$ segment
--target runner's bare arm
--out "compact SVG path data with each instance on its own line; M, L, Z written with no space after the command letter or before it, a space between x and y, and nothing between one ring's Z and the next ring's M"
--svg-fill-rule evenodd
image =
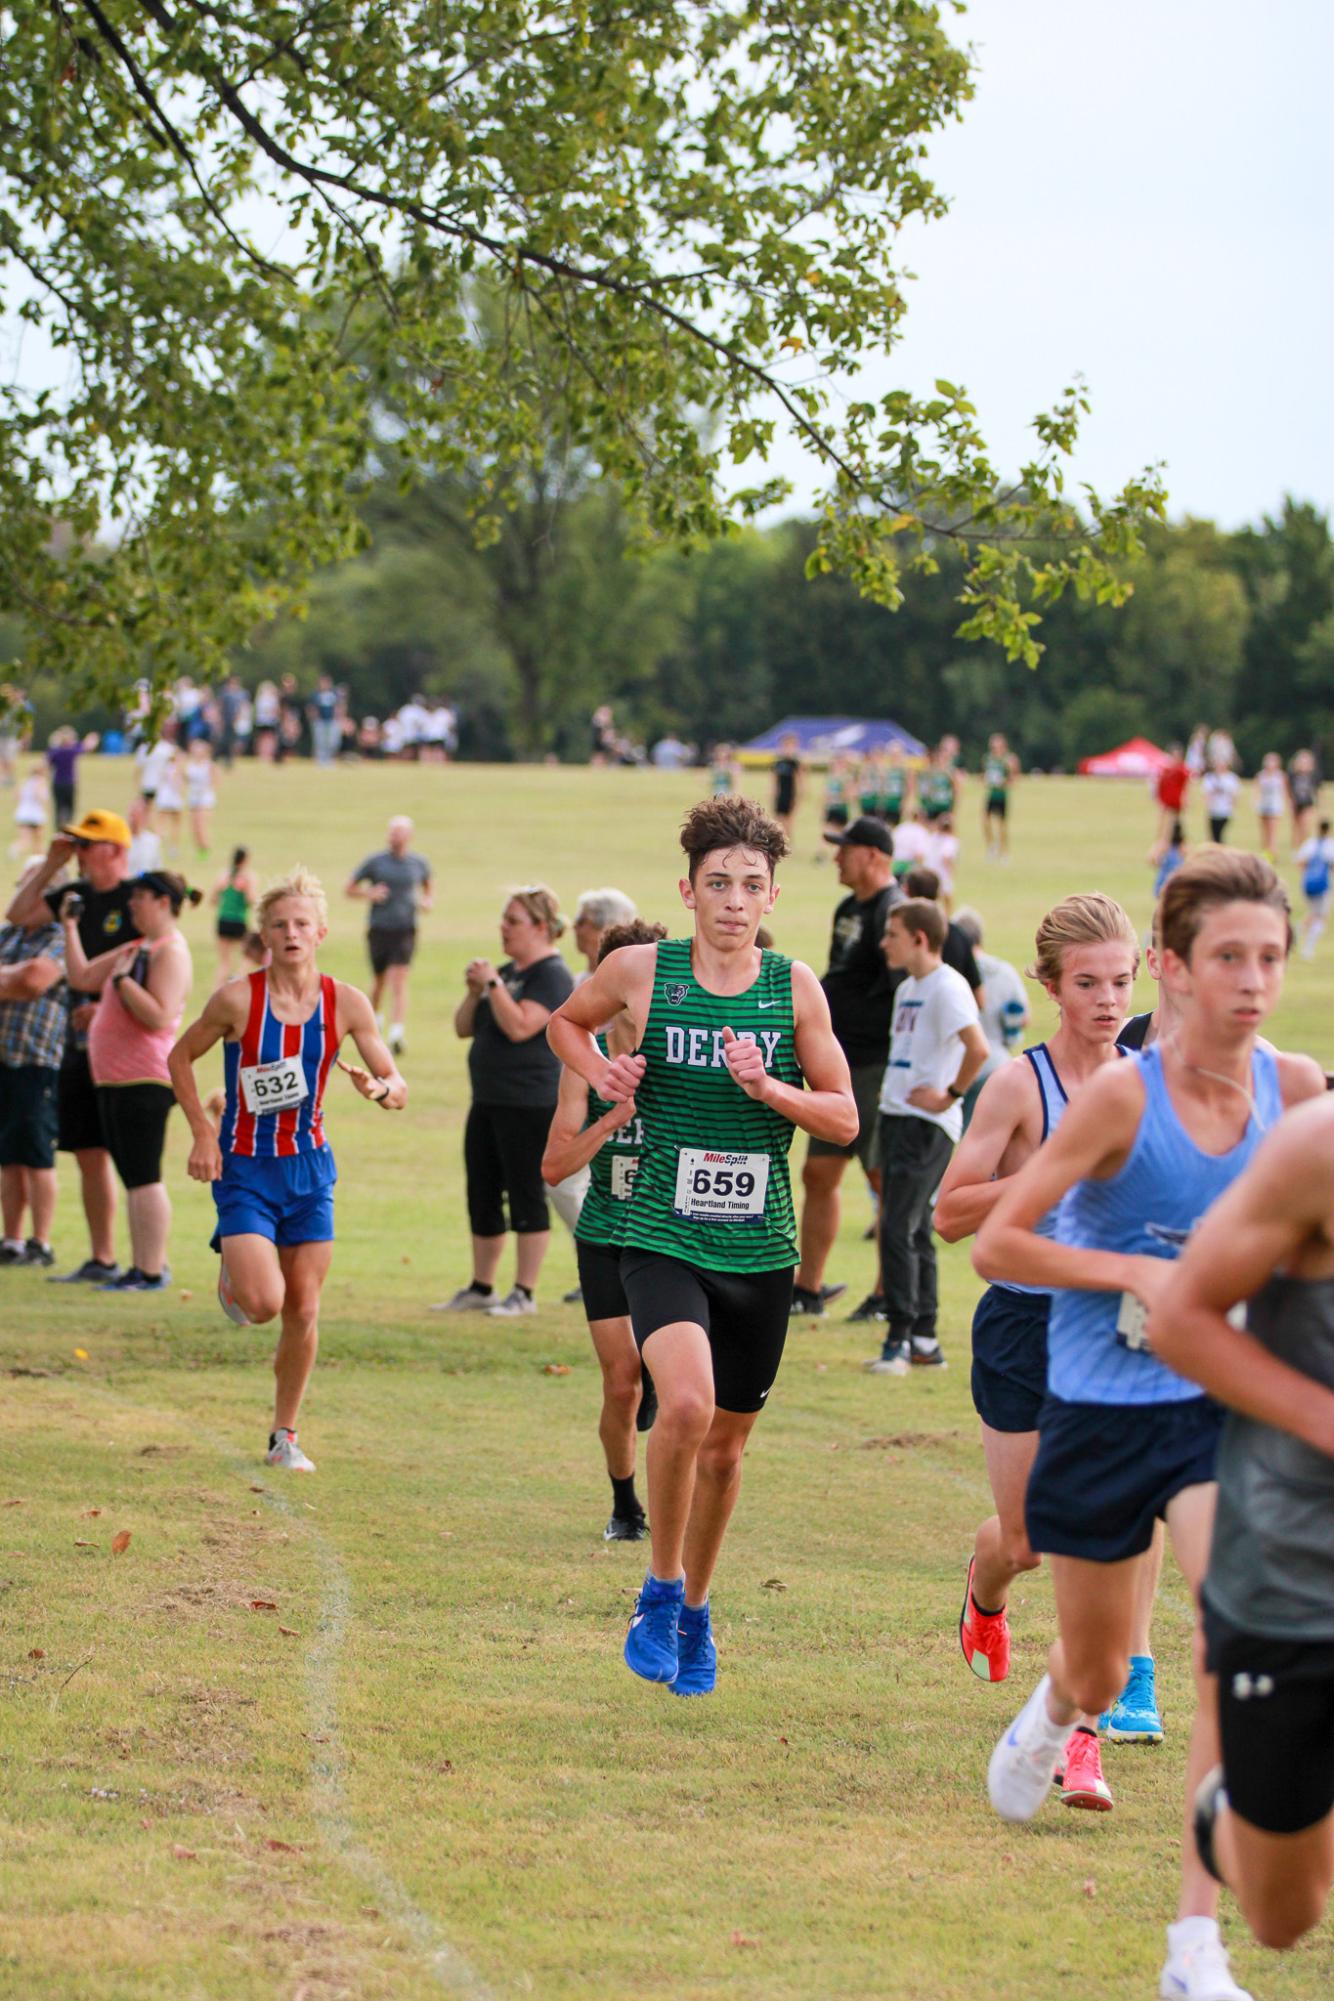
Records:
M1146 1328L1155 1355L1219 1400L1260 1421L1289 1433L1334 1457L1334 1391L1280 1360L1245 1330L1232 1325L1225 1316L1237 1303L1252 1296L1305 1242L1327 1240L1334 1221L1334 1107L1323 1099L1291 1114L1266 1138L1250 1167L1208 1212L1175 1263Z
M221 1178L222 1158L216 1134L201 1101L193 1069L195 1062L223 1037L237 1037L242 1033L249 1008L249 992L238 983L219 988L210 998L201 1015L183 1031L168 1056L168 1069L176 1098L193 1135L187 1170L191 1178L208 1182Z
M800 1090L769 1075L758 1043L738 1040L730 1029L724 1030L724 1057L733 1080L750 1096L771 1106L795 1125L813 1136L847 1146L856 1140L860 1126L846 1057L833 1032L826 995L809 966L794 960L792 970L795 1051L808 1088Z
M1112 1064L1082 1087L1055 1133L1003 1187L1003 1191L977 1233L973 1254L974 1269L985 1279L1011 1280L1045 1289L1131 1290L1141 1297L1158 1288L1168 1267L1164 1260L1059 1244L1036 1234L1034 1226L1079 1180L1107 1178L1123 1164L1133 1146L1144 1104L1144 1087L1136 1064Z
M633 1095L645 1071L645 1059L638 1055L623 1055L607 1061L596 1046L595 1031L626 1009L636 1029L636 1042L641 1040L649 1008L656 957L656 945L631 945L612 952L551 1017L547 1025L548 1042L560 1060L609 1101L622 1102Z
M614 1131L627 1123L635 1114L634 1098L623 1101L588 1125L584 1124L587 1108L587 1084L573 1070L562 1068L558 1097L541 1164L544 1181L553 1186L587 1165Z
M1006 1184L997 1178L1006 1152L1031 1119L1037 1106L1037 1085L1031 1066L1025 1062L1010 1062L994 1073L983 1086L971 1121L953 1155L942 1182L934 1213L934 1228L946 1242L956 1242L975 1233L994 1208Z
M359 988L337 981L336 1031L340 1045L344 1036L350 1034L366 1067L338 1063L361 1095L389 1111L403 1109L407 1101L407 1086L380 1034L369 998Z

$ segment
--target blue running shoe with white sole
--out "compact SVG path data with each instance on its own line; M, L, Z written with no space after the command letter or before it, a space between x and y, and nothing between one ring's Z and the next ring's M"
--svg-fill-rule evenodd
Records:
M633 1672L649 1681L670 1684L676 1680L678 1669L678 1622L684 1605L684 1578L667 1584L649 1572L641 1588L630 1623L624 1647L624 1659Z
M712 1693L716 1687L717 1665L717 1650L711 1632L708 1601L699 1609L682 1604L678 1625L678 1672L671 1691L678 1696L700 1696Z
M1129 1679L1121 1695L1111 1709L1099 1716L1099 1732L1114 1742L1159 1744L1163 1739L1163 1727L1156 1700L1154 1658L1147 1656L1131 1656Z

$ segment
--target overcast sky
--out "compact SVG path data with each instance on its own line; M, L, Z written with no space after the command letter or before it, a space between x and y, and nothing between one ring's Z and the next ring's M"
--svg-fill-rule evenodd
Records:
M1009 470L1031 449L1023 428L1079 370L1093 398L1075 471L1107 491L1147 462L1164 459L1173 519L1190 512L1232 527L1278 510L1286 492L1334 509L1334 400L1328 391L1334 335L1331 265L1334 188L1334 6L1323 0L976 0L962 17L944 13L953 38L977 47L977 93L960 124L933 143L930 173L953 203L948 219L924 227L913 243L906 334L875 384L922 389L938 376L968 385L999 468ZM777 462L804 502L812 483L787 456Z

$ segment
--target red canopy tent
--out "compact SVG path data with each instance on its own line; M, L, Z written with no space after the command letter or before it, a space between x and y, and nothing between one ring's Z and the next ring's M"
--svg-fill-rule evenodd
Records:
M1136 737L1107 752L1080 760L1078 766L1079 774L1103 777L1132 777L1141 779L1155 777L1173 762L1170 755L1143 737Z

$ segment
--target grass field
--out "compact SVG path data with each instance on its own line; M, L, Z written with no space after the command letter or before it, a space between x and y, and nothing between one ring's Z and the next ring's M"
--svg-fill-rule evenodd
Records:
M547 879L570 907L582 888L614 881L649 915L677 918L675 826L696 791L692 776L567 770L245 768L223 788L216 846L251 843L262 875L304 858L335 891L397 810L412 812L438 884L413 983L406 1116L381 1117L336 1078L328 1120L341 1171L338 1245L302 1436L320 1472L283 1481L262 1467L272 1335L234 1330L215 1308L210 1198L184 1177L185 1128L174 1120L168 1168L176 1206L170 1295L114 1301L3 1272L0 1535L3 1803L0 1996L72 2001L369 2001L436 1994L699 2001L959 2001L1154 1995L1174 1889L1189 1687L1189 1607L1170 1564L1155 1627L1169 1737L1161 1750L1109 1749L1114 1815L1047 1810L1030 1829L996 1822L983 1789L990 1745L1036 1678L1051 1631L1051 1594L1041 1574L1015 1590L1016 1672L1000 1691L968 1676L955 1636L966 1551L989 1501L968 1392L967 1327L978 1288L963 1249L944 1252L948 1373L903 1381L863 1376L866 1337L835 1319L795 1324L713 1592L722 1670L716 1699L685 1703L630 1678L619 1650L644 1551L601 1542L609 1500L596 1442L597 1372L578 1310L554 1304L574 1280L569 1242L556 1238L535 1321L495 1326L427 1311L468 1276L460 1142L467 1072L449 1023L468 957L497 950L494 921L508 887ZM976 782L965 803L960 894L985 912L988 947L1025 964L1037 916L1062 892L1098 885L1148 919L1150 807L1141 788L1047 779L1017 789L1012 866L981 863ZM808 808L772 923L779 946L822 966L836 886ZM1229 1914L1235 1968L1261 2001L1316 2001L1334 1989L1334 1930L1281 1958L1248 1946ZM1334 1065L1333 940L1320 961L1292 966L1276 1036ZM853 1191L833 1272L859 1298L872 1274L863 1198ZM333 894L327 969L360 979L362 909ZM88 761L82 801L124 806L129 766ZM76 1185L65 1168L55 1239L66 1263L84 1255ZM190 914L200 997L213 974L208 920Z

